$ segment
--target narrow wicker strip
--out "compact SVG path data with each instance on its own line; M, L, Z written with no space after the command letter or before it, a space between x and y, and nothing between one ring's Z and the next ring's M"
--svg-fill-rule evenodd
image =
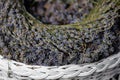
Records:
M31 65L27 65L23 63L17 62L12 60L8 60L4 58L1 55L0 58L0 80L23 80L21 79L29 80L33 79L38 80L45 79L43 80L50 79L51 79L70 80L73 78L76 80L80 80L78 79L83 80L120 80L120 51L119 53L111 56L98 62L93 63L89 64L85 64L75 65L74 64L61 66L39 66ZM118 79L114 78L114 77L117 73L118 75Z

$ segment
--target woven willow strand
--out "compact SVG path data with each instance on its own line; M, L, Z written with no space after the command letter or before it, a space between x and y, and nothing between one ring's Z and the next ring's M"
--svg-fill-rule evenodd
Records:
M28 79L26 80L33 79L58 79L60 78L67 79L75 77L88 77L88 76L96 73L103 72L103 71L111 69L111 70L117 66L119 66L120 62L120 51L119 53L102 60L101 61L89 64L73 65L75 64L60 66L43 66L27 65L23 63L18 62L11 60L4 59L1 55L0 58L0 68L1 72L0 75L2 75L1 79L0 80L2 79L4 80L8 80L8 77L12 77L11 78L11 80L15 80L13 79L12 78L15 78L19 80L24 79ZM120 70L116 72L120 72Z

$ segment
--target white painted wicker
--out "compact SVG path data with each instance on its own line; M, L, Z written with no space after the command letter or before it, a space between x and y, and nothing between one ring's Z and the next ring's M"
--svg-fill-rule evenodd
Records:
M55 79L64 80L70 80L68 79L77 80L120 80L120 51L119 53L111 56L98 62L93 63L89 64L85 64L75 65L74 64L61 66L39 66L31 65L27 65L23 63L17 62L12 60L8 60L0 56L0 80L34 80L32 79L37 80Z

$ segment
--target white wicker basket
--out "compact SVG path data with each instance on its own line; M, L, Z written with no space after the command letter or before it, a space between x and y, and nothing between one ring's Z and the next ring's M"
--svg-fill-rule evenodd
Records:
M74 64L61 66L50 66L52 67L46 66L42 66L28 65L18 62L11 60L4 59L1 55L0 58L0 80L34 80L47 80L52 79L69 80L100 80L120 80L120 51L119 53L111 56L98 62L93 63L89 64L85 64L75 65Z

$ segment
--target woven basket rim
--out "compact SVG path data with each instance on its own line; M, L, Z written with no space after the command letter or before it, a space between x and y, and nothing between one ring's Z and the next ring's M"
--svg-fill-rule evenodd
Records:
M83 77L91 75L94 73L97 73L102 72L109 69L113 69L114 68L120 64L120 52L118 52L118 53L108 57L108 58L100 60L100 61L88 64L74 64L59 66L43 66L33 65L29 65L19 62L13 61L15 60L10 60L6 59L2 56L0 54L0 69L4 71L10 73L8 72L13 72L11 73L17 75L22 76L26 76L32 79L53 79L66 78L79 77Z

